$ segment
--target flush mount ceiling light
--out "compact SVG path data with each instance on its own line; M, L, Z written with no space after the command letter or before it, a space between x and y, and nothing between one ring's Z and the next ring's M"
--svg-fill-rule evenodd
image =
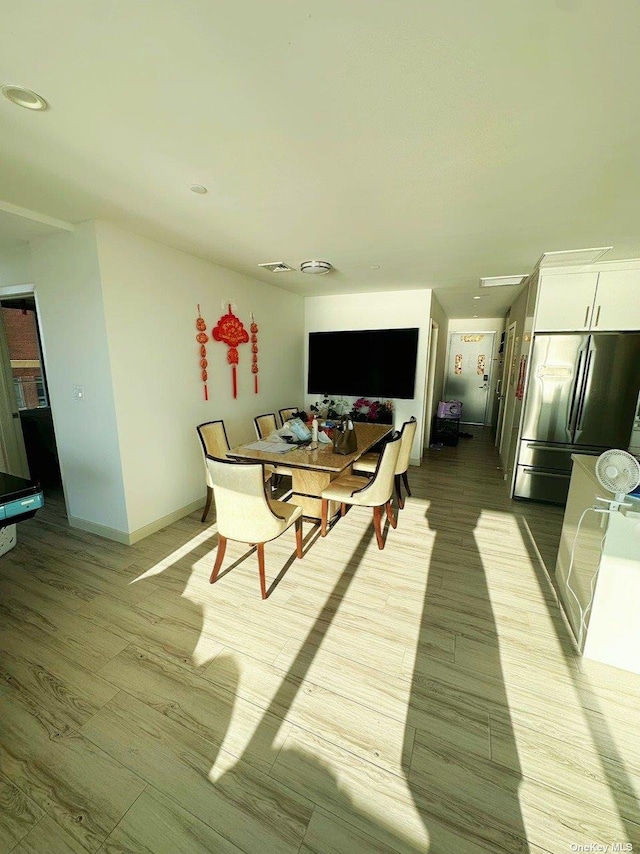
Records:
M202 195L207 194L208 190L205 186L196 184L192 184L189 188L191 192Z
M480 278L480 287L491 287L514 286L521 285L527 277L527 274L519 274L521 275Z
M479 300L483 297L479 296L473 296L473 300Z
M301 263L300 268L301 272L309 274L325 274L332 270L332 265L326 261L309 260Z
M13 85L3 85L1 88L2 94L9 100L16 105L24 108L36 111L45 111L48 107L46 100L36 93L31 90L21 87Z

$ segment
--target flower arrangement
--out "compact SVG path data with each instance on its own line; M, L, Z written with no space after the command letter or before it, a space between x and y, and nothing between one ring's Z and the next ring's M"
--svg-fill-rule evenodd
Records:
M339 418L346 413L349 403L344 398L332 399L326 393L322 400L310 405L310 409L314 417L319 417L333 419Z
M393 423L393 406L391 401L370 400L366 398L360 398L354 402L351 412L349 414L351 419L355 421L379 423Z

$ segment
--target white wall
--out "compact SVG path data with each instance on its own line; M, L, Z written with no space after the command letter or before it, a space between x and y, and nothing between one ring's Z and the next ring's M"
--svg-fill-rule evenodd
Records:
M11 248L6 248L0 251L0 287L11 286L19 284L30 284L32 281L30 247L28 243L24 243Z
M94 224L89 222L79 225L75 232L34 240L31 245L31 262L55 432L68 511L71 521L81 520L108 534L127 531L127 519L106 328ZM73 385L82 385L85 397L81 402L73 397Z
M414 398L410 400L395 400L394 405L396 429L412 416L416 417L418 424L412 454L412 463L418 463L421 457L423 440L426 372L430 329L431 289L310 297L305 300L305 378L307 359L306 347L309 332L419 327L417 366ZM314 401L315 397L307 397L307 404Z
M128 530L133 533L204 498L203 464L195 427L200 422L224 418L230 442L237 445L254 437L253 419L256 415L303 403L303 298L99 221L96 226L111 368L127 508ZM239 346L238 397L233 400L226 345L211 341L207 344L209 402L204 401L195 324L199 302L209 336L229 300L237 306L236 313L248 329L252 310L259 327L259 395L254 393L250 345Z
M449 336L453 333L495 332L492 356L489 398L485 423L489 426L494 410L494 405L496 387L499 376L498 366L500 361L499 352L501 335L504 329L505 321L503 317L496 318L448 319L447 348Z

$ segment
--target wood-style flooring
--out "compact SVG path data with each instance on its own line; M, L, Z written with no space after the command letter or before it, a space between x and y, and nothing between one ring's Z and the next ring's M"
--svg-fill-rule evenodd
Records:
M422 466L408 470L412 490L395 531L387 527L385 551L377 550L369 509L354 508L321 540L315 528L305 524L305 557L296 561L293 529L265 548L270 598L260 601L256 553L230 541L220 581L208 585L216 544L216 524L201 525L198 512L129 548L67 527L62 504L51 497L36 518L19 525L17 547L0 559L0 854L79 854L85 852L152 854L330 854L459 854L604 850L579 846L633 843L640 852L640 677L582 660L576 655L545 567L553 571L561 521L559 509L509 501L490 436L477 429L474 438L428 454Z

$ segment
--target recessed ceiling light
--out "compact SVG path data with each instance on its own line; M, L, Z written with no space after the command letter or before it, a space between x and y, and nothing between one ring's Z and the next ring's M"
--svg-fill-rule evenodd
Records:
M193 193L203 195L207 193L208 191L206 187L202 185L196 184L192 184L189 188Z
M11 85L5 85L1 87L2 94L9 100L16 105L24 108L36 111L43 111L47 109L48 105L44 98L31 90L22 87Z
M475 314L471 317L476 318L478 318L478 316L479 315Z
M377 264L373 264L375 265L371 265L370 269L373 270L377 270L381 268L381 265Z
M309 274L326 274L332 269L332 265L326 261L309 260L302 262L300 268L302 272Z
M480 300L481 298L481 296L473 296L473 300Z

